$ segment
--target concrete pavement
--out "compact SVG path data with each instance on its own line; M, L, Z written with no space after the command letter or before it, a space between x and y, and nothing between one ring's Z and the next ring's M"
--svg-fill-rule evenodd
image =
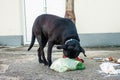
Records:
M111 75L103 73L100 72L100 68L99 65L103 62L97 62L91 58L97 57L104 58L112 56L114 58L120 58L120 47L113 47L95 48L85 48L87 56L88 57L84 57L83 54L80 54L80 57L84 59L85 63L84 64L86 67L86 69L84 70L66 71L68 72L60 73L56 72L48 68L48 67L38 63L37 54L37 47L33 47L31 51L28 52L27 49L29 47L0 47L0 80L120 80L120 74L118 75ZM53 61L57 59L62 57L62 51L55 48L53 50L52 58L53 56ZM46 48L45 51L46 53Z

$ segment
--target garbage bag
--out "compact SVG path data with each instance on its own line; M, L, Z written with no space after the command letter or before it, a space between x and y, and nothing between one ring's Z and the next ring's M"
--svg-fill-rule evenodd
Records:
M85 67L83 63L74 59L66 58L61 58L53 62L51 66L49 67L52 69L58 72L63 72L71 70L81 70L85 69Z
M109 62L105 62L101 64L100 67L103 72L109 74L120 74L120 66L119 68L120 64L112 63Z

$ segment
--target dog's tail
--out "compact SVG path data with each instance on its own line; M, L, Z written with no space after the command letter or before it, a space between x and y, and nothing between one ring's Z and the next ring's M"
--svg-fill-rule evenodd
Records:
M35 35L33 31L32 32L32 36L30 45L28 49L28 51L32 48L35 42Z

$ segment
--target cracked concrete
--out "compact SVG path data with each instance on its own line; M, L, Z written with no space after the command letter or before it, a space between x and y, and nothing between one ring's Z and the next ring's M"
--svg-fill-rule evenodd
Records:
M85 63L84 64L86 67L86 69L84 70L68 71L63 73L59 73L52 70L48 67L38 63L37 54L37 47L33 47L31 51L28 52L27 49L29 47L1 47L0 50L0 80L120 80L120 75L109 75L104 73L100 73L99 71L100 69L99 65L103 62L97 62L90 58L96 57L100 57L105 58L111 56L114 58L120 58L120 47L113 47L95 48L85 48L87 56L88 57L84 57L81 53L80 56L80 57L84 59ZM54 47L52 57L53 55L53 61L57 59L62 57L62 51L55 48ZM46 53L46 48L45 51Z

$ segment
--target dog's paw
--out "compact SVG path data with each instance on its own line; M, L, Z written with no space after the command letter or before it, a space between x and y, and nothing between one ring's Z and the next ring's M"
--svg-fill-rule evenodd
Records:
M49 64L48 62L48 67L50 67L52 63L51 61Z
M47 60L45 63L44 61L44 65L47 66L48 64Z
M39 60L39 63L43 63L43 60Z

